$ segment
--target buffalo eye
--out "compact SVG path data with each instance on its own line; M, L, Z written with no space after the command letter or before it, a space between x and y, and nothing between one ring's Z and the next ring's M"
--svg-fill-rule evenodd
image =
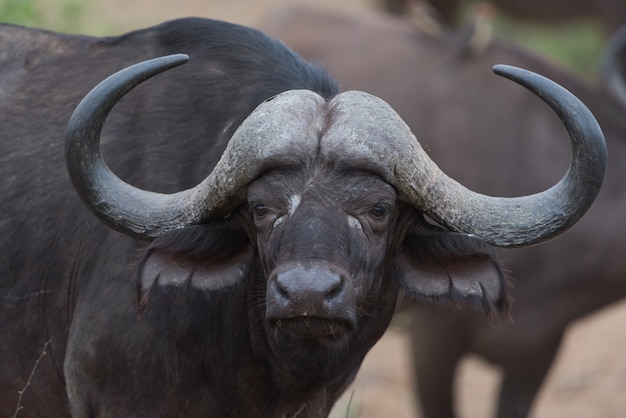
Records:
M387 208L377 205L375 206L374 206L370 209L369 214L373 219L378 220L383 220L387 214Z
M269 212L269 209L264 205L261 204L254 206L253 210L254 214L257 219L261 219L265 217Z

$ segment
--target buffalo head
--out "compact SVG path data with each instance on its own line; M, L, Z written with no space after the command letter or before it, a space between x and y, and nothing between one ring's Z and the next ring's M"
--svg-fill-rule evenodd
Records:
M384 101L362 92L345 92L328 99L308 90L290 90L264 101L237 129L215 169L202 183L192 189L168 195L145 191L124 183L108 169L99 152L99 135L107 114L121 97L143 80L187 60L184 56L171 56L142 63L115 74L95 88L78 106L68 126L66 160L70 176L79 195L101 220L113 228L137 238L153 241L141 265L139 276L139 306L144 309L155 286L188 286L208 292L225 292L233 288L246 288L250 330L262 338L273 362L306 375L331 376L344 361L358 362L389 324L399 287L413 295L433 299L473 300L491 310L506 305L506 284L490 245L507 247L527 245L547 240L574 224L592 203L602 183L607 158L602 135L590 112L568 92L538 75L511 67L498 67L497 71L534 91L560 115L569 132L573 148L572 165L562 180L550 189L536 195L514 198L496 198L473 193L443 174L429 158L399 116ZM428 221L424 214L447 227L448 231Z

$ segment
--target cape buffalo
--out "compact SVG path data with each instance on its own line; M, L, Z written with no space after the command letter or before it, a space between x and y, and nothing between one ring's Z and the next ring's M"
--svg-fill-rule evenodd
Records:
M408 21L381 15L364 17L346 16L305 9L293 9L274 16L265 25L266 31L284 41L307 58L322 62L337 78L342 88L366 90L389 102L408 124L443 169L476 191L502 196L534 192L558 176L565 163L559 143L552 138L564 134L560 122L517 86L494 85L485 72L496 62L507 62L545 74L565 86L585 102L597 117L605 135L612 159L603 190L594 207L585 218L563 237L540 247L511 251L501 255L516 282L511 322L507 320L495 324L485 321L483 315L468 310L462 314L444 312L436 305L421 304L416 307L412 335L420 402L426 418L454 417L452 385L459 360L468 353L478 354L504 371L497 417L525 417L559 347L563 334L572 322L626 296L626 262L622 248L626 191L624 185L626 153L626 108L603 86L592 86L567 72L517 47L494 41L484 53L474 57L460 56L456 50L457 40L453 35L436 37L419 32Z
M490 246L521 246L545 241L571 226L592 203L602 184L606 154L601 131L586 107L562 88L536 74L512 67L497 67L497 72L522 84L549 103L570 132L573 154L571 166L561 181L541 194L516 198L495 198L471 192L443 174L429 159L399 116L381 99L359 91L339 92L330 78L279 43L254 30L213 20L183 19L110 39L70 36L6 25L0 27L2 72L0 78L2 229L0 323L4 342L0 347L0 412L3 416L146 417L322 417L353 378L364 356L390 322L399 288L424 299L475 303L490 311L507 308L506 280ZM66 126L65 164L61 147Z

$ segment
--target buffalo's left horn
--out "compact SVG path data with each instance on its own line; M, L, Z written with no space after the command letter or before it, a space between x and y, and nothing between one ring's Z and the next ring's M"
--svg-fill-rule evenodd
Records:
M400 192L400 198L428 215L450 229L480 236L492 245L502 247L526 246L547 240L563 232L576 223L592 204L600 190L606 170L607 154L603 135L593 115L577 98L556 83L529 71L514 67L499 65L494 67L495 72L524 86L547 103L559 116L567 129L572 147L572 159L567 173L556 185L538 194L512 198L493 197L471 191L443 173L427 155L406 125L388 104L377 98L361 92L346 92L333 99L332 105L336 114L345 116L335 117L335 134L329 131L326 147L336 154L349 156L360 161L366 161ZM357 124L350 120L357 114L362 122Z
M100 134L105 120L115 104L131 89L153 76L186 62L189 57L181 54L148 60L128 67L110 76L89 92L77 107L69 121L66 136L65 156L68 173L79 196L100 220L114 229L140 239L150 240L166 231L205 222L211 217L226 214L244 201L241 190L277 159L281 159L290 154L294 146L301 150L314 152L317 142L315 135L319 122L318 117L325 102L323 98L310 91L288 96L284 100L268 101L262 109L255 112L255 117L246 119L234 134L216 167L203 182L191 189L171 194L163 194L139 189L124 182L109 169L100 153ZM303 100L304 95L313 100Z

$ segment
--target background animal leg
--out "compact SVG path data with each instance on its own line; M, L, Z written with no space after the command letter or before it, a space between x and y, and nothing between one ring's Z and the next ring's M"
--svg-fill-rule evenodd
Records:
M466 351L466 345L461 333L452 322L447 326L443 326L441 322L433 319L432 321L425 320L411 330L411 343L414 374L414 378L417 382L414 386L417 405L422 412L424 418L455 418L453 407L454 403L453 386L454 377L459 360ZM438 326L428 327L427 322Z
M542 341L533 347L524 347L512 358L510 363L503 364L503 377L501 385L497 416L499 418L522 418L527 417L534 400L553 362L563 336L563 332L559 332L547 341Z

